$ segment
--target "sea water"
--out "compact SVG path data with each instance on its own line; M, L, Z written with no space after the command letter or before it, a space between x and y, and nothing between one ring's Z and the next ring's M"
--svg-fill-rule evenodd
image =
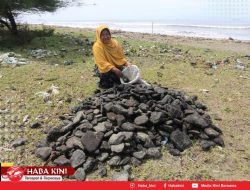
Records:
M28 23L35 24L39 24L50 25L71 27L86 28L95 28L101 24L107 24L111 29L118 30L133 32L147 33L152 34L161 34L179 36L196 37L211 38L222 39L226 39L231 38L239 40L250 41L250 26L246 25L215 25L193 24L185 24L187 23L180 24L168 23L164 22L142 21L41 21L31 21Z
M86 3L82 6L69 6L66 8L57 10L53 13L40 13L28 14L22 13L20 20L21 22L31 24L40 24L86 28L95 28L100 24L105 23L112 29L135 32L181 36L228 39L229 38L240 40L246 40L250 41L250 0L145 0L128 0L124 1L110 0L78 0Z

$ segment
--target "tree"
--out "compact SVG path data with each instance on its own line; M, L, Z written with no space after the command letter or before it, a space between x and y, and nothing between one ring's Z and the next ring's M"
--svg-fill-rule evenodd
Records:
M16 34L18 33L17 26L15 19L18 15L24 12L53 12L59 8L65 7L77 1L77 0L49 0L0 0L0 24L7 27L12 34Z

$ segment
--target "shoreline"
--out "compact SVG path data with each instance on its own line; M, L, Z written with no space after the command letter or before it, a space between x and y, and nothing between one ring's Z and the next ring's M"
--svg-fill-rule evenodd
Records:
M136 32L132 32L120 30L112 30L112 34L123 38L132 39L155 42L166 43L173 45L183 45L192 47L197 48L201 48L218 50L225 51L230 51L234 53L238 53L243 54L250 55L250 40L248 41L240 40L236 40L231 38L227 39L207 38L200 37L196 37L178 36L162 34L155 34ZM52 27L60 29L67 29L76 31L81 32L81 31L86 32L95 32L95 28L87 28L63 26L53 25L45 25ZM42 26L42 24L30 24L33 26Z
M194 37L198 37L216 39L225 39L232 38L236 40L250 41L250 37L249 32L250 32L250 28L249 24L236 25L224 24L226 25L221 24L221 25L217 24L211 25L207 24L200 24L176 23L172 22L172 23L162 21L158 22L144 21L82 21L76 20L68 21L56 20L54 21L43 21L31 22L31 24L40 24L49 25L62 26L76 28L96 28L100 24L104 23L108 25L113 30L121 30L130 32L134 32L154 34L161 34L177 36Z

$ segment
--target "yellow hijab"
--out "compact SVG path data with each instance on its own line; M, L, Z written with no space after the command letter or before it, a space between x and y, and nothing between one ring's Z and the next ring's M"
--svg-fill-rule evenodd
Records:
M100 36L102 31L102 30L107 29L110 31L107 25L100 25L96 30L96 41L93 46L94 61L98 67L98 68L101 73L105 73L111 70L112 68L117 67L119 68L120 67L126 63L127 61L125 58L122 47L121 46L118 42L117 40L111 38L110 42L107 44L102 43Z

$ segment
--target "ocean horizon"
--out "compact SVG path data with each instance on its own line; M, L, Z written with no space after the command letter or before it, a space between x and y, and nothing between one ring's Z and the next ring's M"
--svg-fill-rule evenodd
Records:
M232 38L236 40L250 41L250 25L246 24L222 24L212 23L214 24L206 23L201 23L195 22L197 23L191 22L193 23L185 22L179 22L171 21L173 22L155 21L79 21L81 20L75 21L68 21L56 20L52 21L44 20L32 20L27 23L32 24L36 24L49 25L69 27L76 28L95 28L101 24L107 24L111 29L115 30L119 30L131 32L147 33L152 34L160 34L176 36L195 37L207 38L218 39L225 39Z
M223 39L233 38L237 40L250 41L250 0L222 0L218 1L214 0L150 0L146 1L142 0L128 0L124 1L110 0L102 1L104 0L78 0L83 3L83 5L77 6L69 6L65 8L59 9L52 13L24 13L20 19L21 22L26 22L30 24L38 24L86 28L96 28L99 24L104 23L108 25L111 29L134 32L180 36L197 37Z

